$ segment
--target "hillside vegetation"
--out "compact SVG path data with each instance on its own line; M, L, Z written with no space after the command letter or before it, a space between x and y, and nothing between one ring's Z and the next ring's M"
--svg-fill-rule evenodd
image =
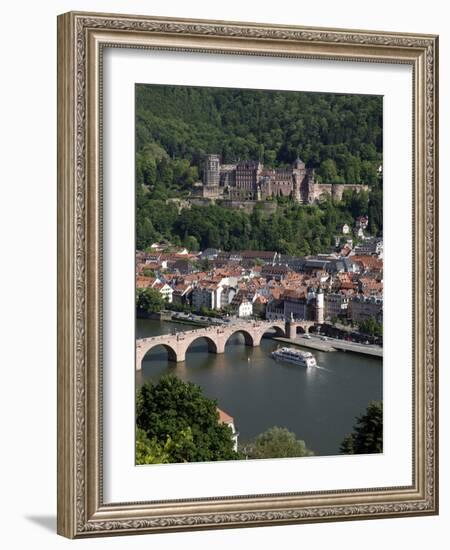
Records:
M382 98L378 96L349 95L175 86L136 85L136 167L137 201L137 247L144 248L156 239L163 237L173 242L197 247L218 246L226 250L247 248L262 249L268 248L291 253L315 253L328 249L336 232L343 222L351 223L357 215L369 214L371 233L382 234L382 184L377 170L382 161ZM329 183L366 183L372 190L358 198L347 191L341 204L333 204L329 201L317 206L285 205L269 218L264 218L257 212L251 215L217 206L180 211L172 204L166 204L167 198L187 198L193 183L201 179L203 158L206 153L219 153L226 164L242 159L258 159L267 166L278 167L289 165L299 156L309 167L314 168L318 181Z

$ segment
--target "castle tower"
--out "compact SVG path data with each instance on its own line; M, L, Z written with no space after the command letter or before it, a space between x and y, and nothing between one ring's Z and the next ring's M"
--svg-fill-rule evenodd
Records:
M308 204L310 195L309 174L305 164L301 159L297 157L292 166L293 186L293 199L299 203Z
M302 171L304 174L305 170L305 164L301 159L297 157L293 164L293 169L295 170Z
M292 197L295 202L300 203L302 202L301 197L300 186L301 188L301 180L299 174L294 171L293 172L293 184Z
M316 294L316 300L315 319L316 323L321 324L325 323L324 322L324 294L322 288L319 288Z
M220 156L216 154L210 154L205 157L204 165L203 184L209 186L219 186L220 180Z

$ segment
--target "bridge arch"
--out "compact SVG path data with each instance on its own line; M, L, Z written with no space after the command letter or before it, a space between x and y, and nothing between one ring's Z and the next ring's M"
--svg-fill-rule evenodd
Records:
M261 339L263 338L264 334L268 333L270 331L275 330L275 336L280 337L285 337L286 335L285 331L284 324L283 325L275 323L274 324L270 323L265 326L256 334L255 335L254 342L255 340L255 346L260 345Z
M256 345L255 342L255 338L253 334L247 330L243 328L236 328L238 329L234 330L227 335L224 343L224 347L233 336L237 334L241 334L244 336L245 344L246 346L250 346L252 347Z
M200 340L205 340L208 346L208 352L211 353L219 353L218 348L217 342L214 339L207 335L200 335L190 340L186 347L185 352L186 354L189 350L189 349L194 343L199 341Z
M155 348L162 347L167 351L168 355L168 360L176 362L178 359L176 350L169 344L165 343L155 342L154 344L149 346L143 350L142 349L141 356L141 365L150 352L155 350Z
M275 335L278 336L284 337L286 335L284 326L285 325L281 326L278 324L270 324L263 329L262 335L266 333L270 330L275 330Z

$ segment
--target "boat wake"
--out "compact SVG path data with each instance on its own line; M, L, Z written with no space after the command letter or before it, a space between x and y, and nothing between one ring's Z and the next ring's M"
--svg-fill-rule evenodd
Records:
M332 370L322 366L318 365L317 364L315 368L319 370L328 372L332 372Z

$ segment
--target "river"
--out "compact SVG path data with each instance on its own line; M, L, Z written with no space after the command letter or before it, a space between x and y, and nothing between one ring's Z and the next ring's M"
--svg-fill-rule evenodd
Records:
M253 348L245 346L242 334L237 334L230 339L223 354L208 353L207 344L202 340L195 341L187 352L186 361L178 364L168 361L167 353L161 346L150 352L144 358L142 371L136 371L136 383L140 385L147 380L157 381L162 375L170 373L201 386L206 396L217 400L218 406L233 417L239 434L239 442L248 441L272 426L286 427L318 455L333 455L339 453L339 445L355 424L355 417L363 414L370 400L382 400L382 359L346 352L313 352L319 367L310 369L274 361L270 356L271 351L283 345L269 338L262 339L261 346ZM191 329L192 327L175 323L137 319L136 336L143 337Z

